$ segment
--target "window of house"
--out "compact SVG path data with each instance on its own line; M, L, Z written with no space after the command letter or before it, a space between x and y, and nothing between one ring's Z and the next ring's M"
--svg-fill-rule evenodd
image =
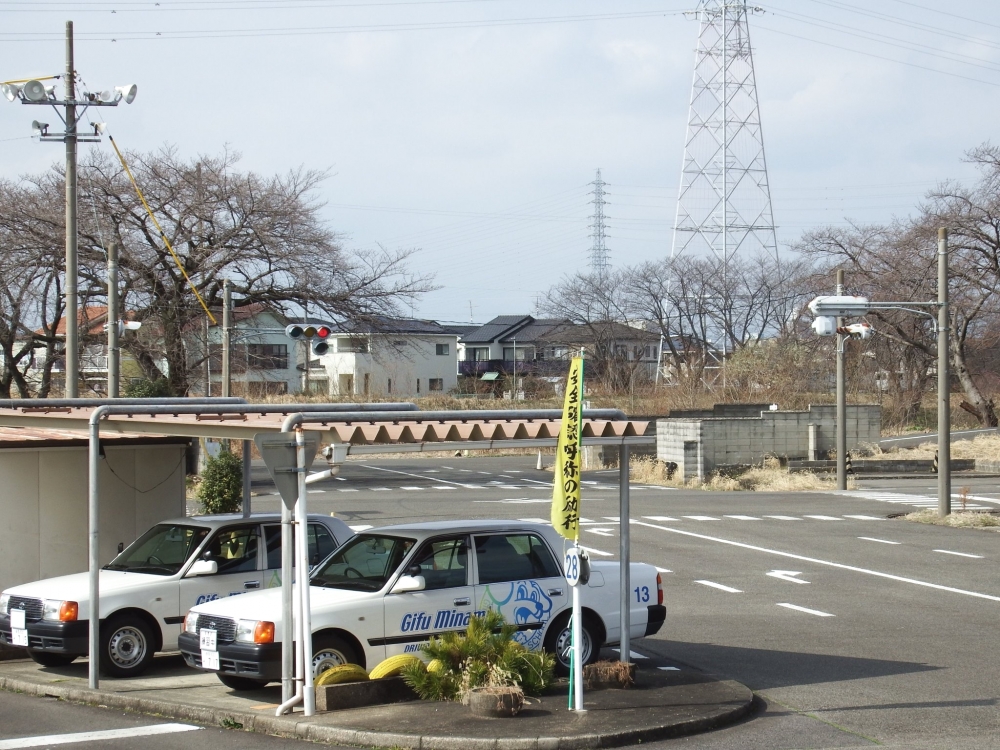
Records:
M287 344L247 344L246 347L248 368L265 370L288 369Z
M443 391L443 378L429 378L428 381L428 391Z
M436 355L449 355L449 344L445 343L446 344L436 344Z
M339 338L337 341L337 352L368 353L368 341L364 338Z

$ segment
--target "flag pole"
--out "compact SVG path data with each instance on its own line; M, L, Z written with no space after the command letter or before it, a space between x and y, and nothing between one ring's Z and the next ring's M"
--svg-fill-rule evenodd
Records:
M582 607L580 597L580 585L574 585L572 589L572 643L573 647L572 670L575 676L574 689L574 710L578 712L585 711L583 703L583 677L582 654L583 648ZM581 479L582 479L583 450L582 441L582 422L584 370L583 351L581 348L579 371L579 393L578 400L580 412L580 417L577 421L576 427L577 433L575 437L578 448L578 462ZM574 541L575 546L579 548L579 517ZM582 497L582 480L579 484ZM578 503L578 516L580 507Z

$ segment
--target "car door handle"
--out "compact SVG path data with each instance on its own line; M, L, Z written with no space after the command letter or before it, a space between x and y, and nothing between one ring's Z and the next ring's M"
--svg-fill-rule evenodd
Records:
M245 589L259 589L261 584L260 581L247 581L243 583Z
M564 592L562 588L552 588L547 590L548 595L553 596L562 596Z
M454 599L453 602L455 606L469 606L471 603L471 599L468 597L460 597Z

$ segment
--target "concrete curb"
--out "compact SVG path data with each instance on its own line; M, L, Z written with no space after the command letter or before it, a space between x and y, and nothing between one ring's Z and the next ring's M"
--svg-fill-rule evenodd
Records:
M721 727L739 720L751 712L753 692L736 681L719 681L746 695L737 706L722 708L708 716L659 726L610 732L557 737L486 738L418 735L338 728L302 717L279 717L203 707L54 684L41 684L0 676L0 690L61 699L72 702L190 721L210 726L225 726L231 722L240 723L244 731L303 739L331 744L421 750L585 750L591 748L609 747L678 737Z

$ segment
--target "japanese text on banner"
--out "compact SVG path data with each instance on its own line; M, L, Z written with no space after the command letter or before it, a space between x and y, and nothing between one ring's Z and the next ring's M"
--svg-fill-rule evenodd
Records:
M583 380L583 358L572 358L567 383L562 420L556 452L551 521L555 529L563 536L576 541L579 536L581 469L582 460L581 443Z

